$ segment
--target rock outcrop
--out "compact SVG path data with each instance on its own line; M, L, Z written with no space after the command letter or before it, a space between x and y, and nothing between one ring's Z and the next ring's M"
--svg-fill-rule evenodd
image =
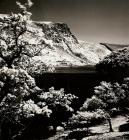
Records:
M45 47L42 51L42 55L34 58L41 60L49 65L53 65L57 67L68 66L72 67L73 66L77 66L94 65L104 58L105 56L109 55L111 51L103 45L99 44L92 43L88 43L83 41L78 41L76 37L72 34L69 27L65 23L61 23L43 22L33 22L34 25L38 27L36 28L42 30L43 36L47 41L51 42L51 43L50 47Z

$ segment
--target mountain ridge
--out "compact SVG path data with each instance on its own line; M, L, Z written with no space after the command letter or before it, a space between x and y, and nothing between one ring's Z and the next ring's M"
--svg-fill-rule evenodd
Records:
M67 24L63 23L43 22L33 22L36 26L42 29L42 31L45 35L44 37L49 40L52 40L54 49L53 52L45 50L42 52L46 52L45 51L51 55L42 55L42 60L45 59L49 62L48 63L53 65L57 67L66 66L79 66L90 65L94 65L104 58L105 56L110 54L111 51L106 48L105 46L98 43L88 43L83 41L79 41L72 33L70 30L70 29ZM55 61L50 61L53 59L55 59ZM54 54L51 53L56 53ZM59 55L56 55L57 54Z
M99 43L101 44L108 48L109 50L113 51L127 47L129 47L129 44L119 44L105 43Z

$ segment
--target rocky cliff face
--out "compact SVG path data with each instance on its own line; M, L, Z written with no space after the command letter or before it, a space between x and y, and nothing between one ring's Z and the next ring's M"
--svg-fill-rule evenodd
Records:
M42 52L41 56L37 56L33 59L41 60L48 65L52 65L57 67L68 66L76 66L93 65L97 63L107 55L110 54L110 50L109 50L103 45L91 43L87 43L82 41L78 41L76 37L72 34L67 24L61 23L43 22L34 22L32 23L36 26L34 27L38 29L42 32L43 36L44 39L45 37L46 42L51 42L50 47L45 47L42 51Z

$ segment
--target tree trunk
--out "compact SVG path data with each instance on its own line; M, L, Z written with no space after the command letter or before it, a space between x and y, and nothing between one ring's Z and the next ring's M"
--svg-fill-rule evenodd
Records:
M109 131L112 132L113 132L112 123L111 122L111 118L108 118L109 127Z

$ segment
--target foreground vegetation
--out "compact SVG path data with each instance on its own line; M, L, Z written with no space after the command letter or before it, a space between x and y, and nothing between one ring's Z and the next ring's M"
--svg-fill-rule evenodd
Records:
M39 55L44 45L44 39L39 36L38 33L27 28L31 21L31 13L27 10L34 4L29 0L28 0L26 4L22 4L18 1L17 4L20 10L18 14L12 14L2 19L0 25L0 31L1 29L0 38L0 136L2 140L24 140L43 139L47 138L56 133L56 131L73 130L72 135L76 135L78 132L81 136L85 134L88 136L93 134L90 131L90 127L103 122L107 120L109 124L109 131L111 132L115 131L113 130L111 118L115 115L122 113L128 115L129 111L129 71L128 73L129 65L129 52L126 48L112 53L96 66L97 70L102 73L108 75L110 81L102 81L99 86L94 88L93 96L87 99L86 100L83 105L80 105L80 109L76 112L75 103L77 103L78 97L69 93L65 93L65 89L56 90L52 87L45 92L37 86L34 77L39 75L43 72L49 70L49 67L40 62L32 60L32 57ZM29 42L24 38L25 34L32 34L32 36L36 36L38 41L34 45L33 42ZM70 135L67 137L70 138Z
M0 28L1 32L0 37L0 59L1 63L0 76L0 127L0 133L1 139L6 140L32 139L45 138L56 131L56 126L60 125L70 117L74 111L74 109L71 105L73 101L77 99L77 97L71 94L66 94L64 89L54 90L54 88L50 88L47 93L43 91L43 90L36 86L35 80L32 76L38 75L45 71L49 69L49 68L39 61L37 66L37 62L31 59L33 57L40 54L42 47L45 41L37 35L37 32L32 31L26 27L31 21L31 13L26 10L32 6L32 2L29 0L25 4L17 3L20 9L20 13L16 14L10 13L12 14L2 19ZM24 38L25 34L32 34L33 36L37 36L37 44L33 44L33 41L29 42Z

